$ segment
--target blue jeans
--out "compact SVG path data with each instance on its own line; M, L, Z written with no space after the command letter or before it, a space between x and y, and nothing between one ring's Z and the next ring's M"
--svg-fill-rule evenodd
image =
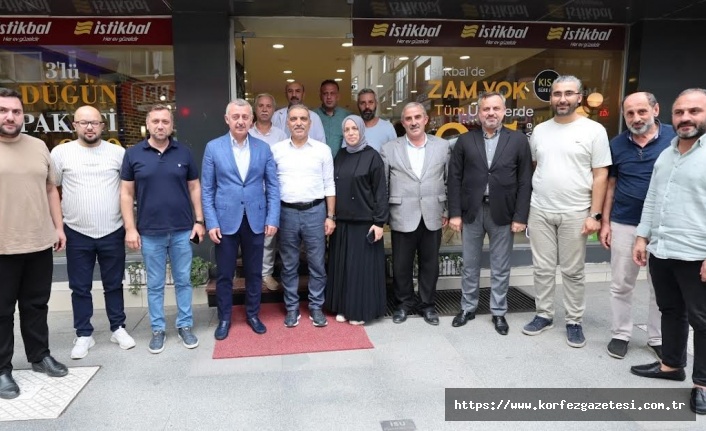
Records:
M72 301L74 324L77 336L91 336L94 329L91 323L91 319L93 314L92 289L94 266L97 258L99 264L104 293L105 305L111 332L124 327L125 319L123 289L123 278L125 266L125 231L123 227L103 237L95 239L82 234L66 226L64 228L67 239L66 249L67 269Z
M148 296L148 305L151 323L152 331L164 331L166 328L164 312L164 296L167 254L171 263L171 269L174 282L176 301L178 310L176 322L176 328L193 327L192 306L192 289L190 278L192 255L192 250L189 239L192 230L187 230L161 235L141 235L143 259L146 269Z
M299 298L298 294L299 278L298 273L300 250L302 240L306 248L309 273L309 309L321 309L324 301L324 293L327 280L325 268L325 252L326 246L324 226L326 218L326 205L322 203L305 211L281 206L279 235L280 245L280 254L283 265L281 275L281 279L284 289L284 298L287 311L295 311L299 309Z

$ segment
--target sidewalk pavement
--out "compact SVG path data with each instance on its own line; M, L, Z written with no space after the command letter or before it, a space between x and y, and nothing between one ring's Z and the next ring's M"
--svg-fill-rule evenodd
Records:
M494 331L489 315L480 315L460 329L451 327L452 316L442 317L439 327L428 326L421 318L412 318L397 326L388 318L365 326L375 349L222 360L212 360L216 311L203 305L194 306L195 332L200 338L200 347L190 351L182 346L172 328L168 330L165 352L154 356L146 350L151 334L146 308L127 308L127 330L136 339L137 347L126 352L111 342L104 310L96 310L94 320L96 345L82 361L68 358L74 337L71 312L49 312L51 353L69 367L98 366L102 367L58 419L0 423L0 430L306 430L382 430L381 421L411 419L418 430L538 430L689 430L706 429L706 417L697 417L695 422L444 422L444 389L454 387L477 388L682 388L688 399L693 358L690 354L686 382L674 382L636 377L628 372L631 365L653 362L655 358L646 347L647 333L636 326L627 357L621 361L607 356L606 347L610 337L609 283L588 283L587 288L587 309L583 323L588 345L577 350L566 345L560 285L557 289L555 328L532 338L521 333L521 327L532 319L533 313L509 313L510 334L504 337ZM647 321L647 283L640 280L634 311L636 325ZM14 368L28 369L16 315ZM176 309L169 307L167 319L173 325ZM303 318L300 324L311 324Z

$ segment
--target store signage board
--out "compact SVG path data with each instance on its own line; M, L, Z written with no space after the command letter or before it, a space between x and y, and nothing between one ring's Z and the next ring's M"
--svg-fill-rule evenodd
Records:
M565 23L542 23L463 21L412 20L353 19L354 46L365 46L488 47L563 49L579 49L624 50L626 26Z
M80 18L40 17L22 17L18 18L4 17L0 19L0 46L75 45L172 45L172 20L168 17L144 17L134 18L100 17Z

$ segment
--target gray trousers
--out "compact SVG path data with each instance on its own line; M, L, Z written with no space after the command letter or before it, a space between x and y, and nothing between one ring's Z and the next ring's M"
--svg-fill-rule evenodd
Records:
M263 253L263 257L262 276L272 276L274 267L277 247L278 234L271 236L265 236Z
M554 319L554 298L556 283L556 268L558 263L560 268L563 282L565 317L567 324L580 324L585 310L585 261L587 236L581 234L582 227L589 214L588 210L564 213L550 213L531 207L528 224L534 271L534 278L536 314L541 317L548 319Z
M612 337L626 341L630 341L633 327L632 308L632 300L636 282L640 267L632 261L632 251L635 239L636 226L611 222L611 283ZM647 280L649 287L649 299L647 323L648 345L662 345L661 324L661 314L656 303L654 290L648 268Z
M513 246L514 236L511 230L511 225L496 225L492 219L489 204L483 204L472 224L464 223L462 233L463 254L462 289L461 307L464 312L475 312L478 306L482 248L486 233L489 238L490 264L491 274L491 286L490 309L493 316L504 316L507 310L507 296L511 266L510 258Z

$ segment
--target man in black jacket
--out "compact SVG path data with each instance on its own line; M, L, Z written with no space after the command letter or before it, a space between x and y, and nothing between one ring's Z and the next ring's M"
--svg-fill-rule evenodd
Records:
M504 336L508 333L509 327L504 317L507 310L506 296L508 292L514 234L525 230L528 217L531 192L531 155L527 137L522 133L504 128L502 122L506 110L504 97L496 92L487 92L479 98L479 118L483 128L462 134L453 149L449 166L448 190L449 224L454 231L463 232L463 264L461 312L453 319L452 326L458 327L475 318L479 294L480 263L484 237L488 233L490 246L491 292L490 306L494 326L497 332Z

